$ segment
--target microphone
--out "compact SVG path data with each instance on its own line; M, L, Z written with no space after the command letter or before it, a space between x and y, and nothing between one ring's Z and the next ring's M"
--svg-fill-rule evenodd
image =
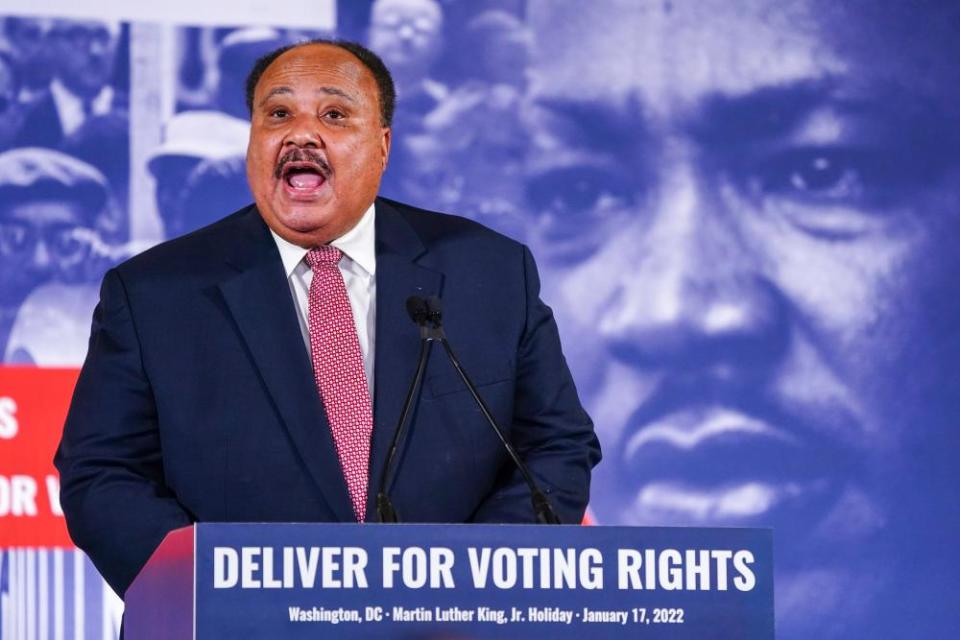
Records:
M434 295L425 300L426 316L425 324L429 325L435 338L440 341L449 359L470 392L474 400L524 479L530 491L533 509L539 524L562 524L548 499L534 479L528 468L519 456L499 425L454 353L443 331L442 324L442 307L440 299Z
M406 396L383 469L376 501L379 521L383 523L399 523L399 517L387 493L390 469L394 459L418 390L421 385L426 365L435 337L429 325L430 310L426 301L420 296L410 296L406 302L407 311L413 322L420 326L421 342L417 367Z
M422 327L427 319L429 312L426 301L422 297L416 296L409 296L406 301L406 308L409 316L418 327Z

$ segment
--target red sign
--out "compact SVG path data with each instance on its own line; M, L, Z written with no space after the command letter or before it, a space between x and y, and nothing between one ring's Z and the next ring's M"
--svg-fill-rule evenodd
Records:
M52 461L61 433L79 370L0 366L0 547L72 547L59 504L59 478Z

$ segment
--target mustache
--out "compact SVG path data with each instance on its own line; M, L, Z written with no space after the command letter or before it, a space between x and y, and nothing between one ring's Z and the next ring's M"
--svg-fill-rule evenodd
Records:
M307 163L315 165L323 177L328 179L332 172L332 168L321 154L313 150L296 148L283 155L279 160L275 169L274 176L277 180L282 179L286 166L292 162Z

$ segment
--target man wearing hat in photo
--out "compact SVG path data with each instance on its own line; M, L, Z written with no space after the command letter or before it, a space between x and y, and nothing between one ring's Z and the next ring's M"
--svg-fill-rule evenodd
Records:
M57 279L72 282L87 277L86 261L90 256L90 240L96 220L108 201L108 189L104 176L91 166L63 153L42 148L22 148L0 154L0 353L4 353L8 335L21 303L38 286Z
M147 165L156 182L156 200L157 210L163 222L165 237L169 239L182 235L201 226L199 220L205 220L210 215L210 211L194 212L183 210L182 198L190 173L205 160L243 157L246 151L250 123L221 112L209 110L196 110L177 113L166 123L163 143L150 154ZM253 197L246 195L246 201Z

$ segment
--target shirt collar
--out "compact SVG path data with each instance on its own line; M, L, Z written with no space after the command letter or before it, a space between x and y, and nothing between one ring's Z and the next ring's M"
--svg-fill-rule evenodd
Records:
M359 221L352 229L342 236L329 243L341 250L344 254L357 264L370 276L374 276L376 271L375 234L375 205L371 204ZM308 250L292 243L282 238L271 229L271 234L278 248L284 268L285 274L289 278L297 267L303 262Z
M61 124L66 135L71 134L82 125L87 116L84 112L83 99L71 92L58 78L54 78L50 85L50 92L61 120ZM113 88L109 85L105 85L97 95L90 100L91 115L103 115L109 112L113 96Z

